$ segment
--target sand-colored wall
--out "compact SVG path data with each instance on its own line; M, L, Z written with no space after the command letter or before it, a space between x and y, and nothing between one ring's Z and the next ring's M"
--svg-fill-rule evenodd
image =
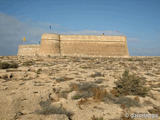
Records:
M39 51L40 45L19 45L18 51L18 55L21 56L32 56L37 55Z
M126 38L125 36L105 36L83 35L62 35L60 36L61 44L61 54L65 56L101 56L101 57L106 56L129 56L127 45Z
M40 46L35 47L34 45L23 45L19 46L18 56L19 55L32 55L37 54L45 56L45 55L49 55L53 56L57 55L68 56L98 56L102 57L109 56L129 56L126 38L125 36L106 36L100 35L102 36L90 35L68 35L48 34L43 34L41 38L41 42Z
M74 42L79 41L102 41L100 42L109 41L107 42L112 41L125 41L126 39L126 37L124 36L108 36L100 35L102 36L90 35L60 35L60 40L63 41L76 41Z
M60 55L60 36L57 34L43 34L41 38L40 50L39 53L41 55L45 55L43 56L48 55Z

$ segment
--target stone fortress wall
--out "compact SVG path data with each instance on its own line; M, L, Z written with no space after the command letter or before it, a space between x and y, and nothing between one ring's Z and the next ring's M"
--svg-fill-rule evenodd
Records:
M39 55L44 56L48 55L55 56L79 56L85 57L92 56L98 57L113 56L129 56L129 55L126 38L125 36L108 36L100 35L102 36L90 35L67 35L49 34L43 34L41 38L41 44L39 45L21 45L19 46L18 55L23 55L21 56L30 55Z
M17 55L24 56L29 56L33 55L33 56L38 54L40 46L41 45L36 45L30 44L32 45L19 45L18 51Z

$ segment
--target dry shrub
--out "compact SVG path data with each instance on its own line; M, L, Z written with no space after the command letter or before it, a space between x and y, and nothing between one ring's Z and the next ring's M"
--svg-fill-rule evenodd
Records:
M99 79L95 81L96 84L100 84L106 79Z
M43 71L42 70L41 68L37 70L36 73L39 74Z
M71 85L70 83L71 91L78 91L78 84L74 83L73 83Z
M144 106L153 105L153 103L151 101L147 100L146 99L143 103Z
M75 99L86 98L93 97L94 100L103 100L103 98L105 98L108 93L107 92L105 89L101 88L94 83L85 82L85 83L76 84L76 83L70 85L72 90L78 91L77 92L77 94L76 94L71 98Z
M111 94L117 97L119 96L119 94L117 90L116 89L112 89L110 92Z
M139 69L135 66L130 66L130 69L132 70L136 70Z
M83 108L80 106L88 102L88 99L86 98L82 98L78 101L78 105L81 110Z
M78 92L72 97L72 99L76 99L87 98L91 97L95 100L102 101L107 97L109 96L108 92L103 88L102 88L98 86L94 83L84 82L86 83L79 83L81 84L72 83L70 86L72 91L73 90Z
M134 61L132 58L128 58L128 61Z
M95 83L87 82L83 82L78 84L76 83L72 83L70 84L71 90L83 92L84 91L89 91L93 88L96 87Z
M64 77L56 78L57 83L58 82L62 82L67 81L74 79L74 78L67 77L63 76Z
M158 114L156 115L160 116L160 106L154 106L153 109L149 109L148 112L152 114Z
M35 64L35 62L34 62L30 60L31 61L26 61L22 64L25 66L31 66Z
M76 99L85 98L89 97L88 93L86 92L79 93L79 92L75 94L72 98L72 99Z
M89 100L87 98L83 98L79 100L78 103L80 105L81 105L87 102Z
M91 120L104 120L103 117L95 117L95 116L94 114L91 118Z
M116 98L112 101L116 104L120 104L123 110L123 106L125 108L129 108L134 106L135 107L140 107L141 106L138 101L137 101L134 99L129 98L124 96L121 96Z
M134 99L135 101L140 102L140 100L138 96L137 95Z
M126 108L125 104L121 104L120 106L123 110L124 109Z
M13 68L18 68L18 63L12 61L10 62L0 62L0 69L4 69Z
M67 99L68 93L71 91L62 91L58 93L58 97L64 98Z
M136 95L144 97L148 94L149 90L149 88L145 87L145 84L146 80L142 77L140 77L134 74L129 74L129 71L127 70L126 69L122 75L122 77L120 77L118 81L115 82L116 85L111 92L114 94L116 95L114 96L129 95Z
M107 92L105 89L98 87L96 87L92 89L93 95L93 99L98 100L102 100L106 97L108 93Z
M94 72L96 73L89 75L94 78L97 77L105 77L103 76L105 75L100 72Z
M69 118L74 114L70 111L67 111L66 109L62 107L58 107L51 105L51 101L49 99L45 101L42 101L38 104L41 106L41 110L36 110L35 112L38 114L48 115L53 114L64 114L69 117L67 118Z
M71 90L72 92L73 90L76 91L78 92L71 98L74 99L87 98L92 96L91 88L92 89L93 88L93 84L88 82L84 82L86 83L82 83L78 84L74 83L70 84Z

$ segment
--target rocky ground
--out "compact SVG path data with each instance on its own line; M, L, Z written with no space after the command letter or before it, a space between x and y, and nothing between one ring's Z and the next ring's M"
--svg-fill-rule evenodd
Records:
M0 60L0 120L132 120L133 118L133 114L140 114L145 113L152 116L155 120L160 119L160 57L142 57L120 58L88 58L66 57L26 57L8 56L2 57L1 55ZM129 70L129 74L133 74L133 77L123 73L125 70ZM115 82L122 80L121 84L127 87L124 88ZM144 84L140 84L137 80L145 80ZM135 86L131 88L130 86L135 79ZM131 80L128 82L123 82L123 80ZM145 86L148 89L140 89ZM141 117L143 120L148 118ZM135 120L140 118L134 118Z

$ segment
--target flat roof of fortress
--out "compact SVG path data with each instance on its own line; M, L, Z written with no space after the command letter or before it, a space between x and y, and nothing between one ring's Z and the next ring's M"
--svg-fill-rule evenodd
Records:
M95 41L93 40L97 41L95 40L110 41L124 41L126 40L126 36L120 36L116 35L118 36L104 35L84 35L72 34L68 35L67 33L67 35L63 34L56 34L46 33L42 35L41 39L56 40L60 40L58 39L65 40L75 40L73 41L78 40L90 40Z
M74 35L77 36L111 36L111 37L115 36L119 36L120 38L120 36L127 37L124 35L94 35L88 34L90 35L85 34L87 35L83 34L82 35L80 34L63 34L49 33L45 33L41 35L44 36L42 35L47 36L52 36L57 35L70 36Z

